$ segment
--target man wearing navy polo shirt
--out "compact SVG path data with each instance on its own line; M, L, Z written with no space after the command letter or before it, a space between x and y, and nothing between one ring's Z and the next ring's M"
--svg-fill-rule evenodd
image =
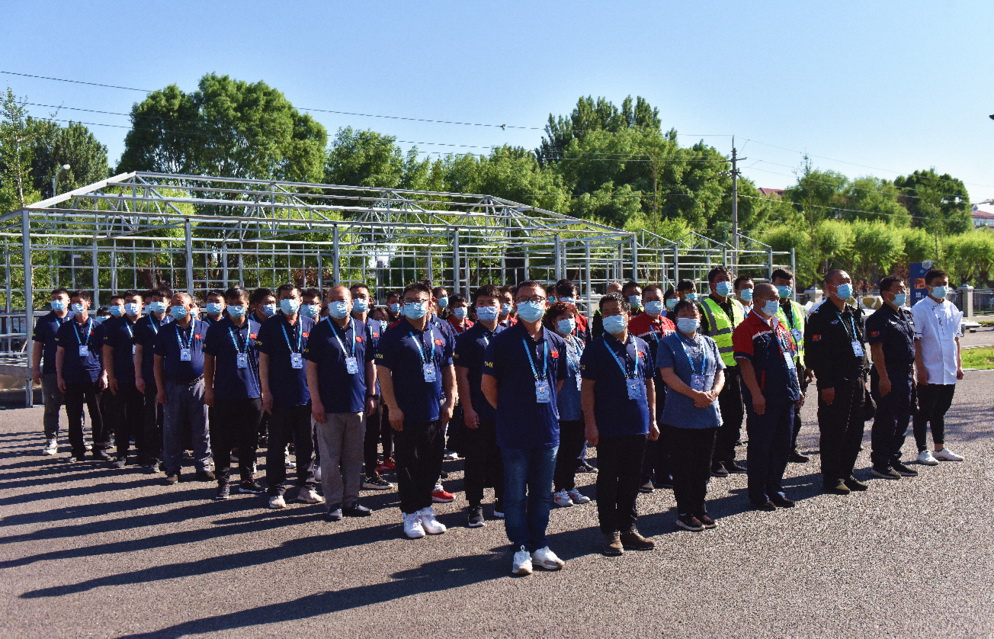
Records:
M465 490L468 503L468 526L479 527L484 525L481 502L483 498L485 484L493 485L495 496L494 517L502 517L503 469L500 451L496 438L496 412L483 395L482 382L485 353L490 341L505 328L498 323L501 302L499 289L489 284L478 288L473 299L478 321L457 338L454 359L460 397L466 429Z
M171 299L170 313L175 321L162 327L157 336L154 350L155 358L154 370L157 390L157 402L163 405L163 460L167 486L174 484L181 480L180 474L184 445L184 425L189 425L197 481L213 481L214 475L210 470L210 443L207 422L207 407L204 402L204 339L207 327L205 323L195 318L193 297L185 293L175 293Z
M520 575L530 574L534 565L549 570L559 570L565 564L547 547L546 538L552 495L552 484L559 441L557 394L566 376L566 344L562 337L541 326L547 307L545 289L540 283L529 280L518 285L514 297L519 322L494 337L486 350L481 388L487 400L496 410L497 442L501 449L505 475L504 506L506 531L515 551L512 563L512 573Z
M208 407L211 449L218 485L215 500L224 500L230 497L230 469L232 448L237 449L240 480L238 493L260 494L264 491L254 480L253 468L256 461L259 424L262 418L262 402L255 342L260 326L254 319L248 317L249 293L244 288L234 287L225 291L224 300L227 306L227 316L208 327L204 344L204 401Z
M779 291L770 283L761 283L755 286L753 294L753 309L733 332L734 355L739 364L745 389L748 441L747 456L748 496L754 508L765 511L774 511L777 507L790 508L795 503L786 497L781 484L791 448L795 406L802 400L795 362L795 348L790 331L777 318L780 301Z
M147 447L143 441L142 422L144 411L144 397L135 386L134 347L135 325L141 317L143 298L138 292L129 289L121 297L123 307L121 314L106 321L103 325L102 345L103 361L108 380L108 393L103 394L108 406L106 419L115 435L117 458L113 465L119 469L125 466L131 438L135 437L139 453L145 452Z
M371 515L371 510L358 502L363 465L363 445L365 433L364 411L367 391L366 379L372 376L372 353L367 349L365 324L351 317L353 303L349 289L338 285L329 291L327 299L329 316L314 327L304 352L308 385L311 401L311 412L320 454L321 480L325 499L329 505L327 517L329 521L338 521L344 516L360 517Z
M207 291L206 298L206 304L202 319L209 328L214 324L221 321L224 317L223 313L225 308L224 295L221 291L215 290Z
M172 297L172 292L168 289L153 289L147 293L146 298L149 303L149 313L138 320L135 324L135 348L134 357L135 387L144 397L144 411L141 429L145 449L139 448L139 462L147 471L154 472L161 458L163 445L162 429L163 419L163 406L157 402L157 388L154 372L154 347L159 332L163 326L172 321L172 317L166 314L168 303Z
M42 384L44 410L43 425L46 445L42 452L43 455L55 455L58 447L59 415L64 399L62 392L58 388L55 359L57 350L56 333L61 326L73 317L69 307L69 292L62 287L52 291L50 298L51 312L37 319L32 338L34 344L32 354L33 382Z
M82 291L73 292L70 298L73 320L61 325L55 337L58 347L56 354L56 368L58 389L64 394L72 456L76 461L83 461L85 454L83 431L83 407L85 402L91 423L92 453L94 458L106 461L111 459L104 450L109 444L100 409L100 396L107 383L100 359L100 347L96 335L96 323L89 315L90 295Z
M378 470L378 445L383 427L383 415L379 405L380 396L375 364L366 369L366 380L367 391L364 416L365 429L363 446L364 470L361 488L372 490L389 490L394 486L380 476ZM365 284L359 283L352 285L349 290L353 301L351 315L356 321L361 322L366 326L364 347L368 358L374 359L377 345L381 334L380 322L376 320L368 321L370 310L375 301ZM390 431L387 424L385 430Z
M277 289L280 311L261 325L257 340L264 411L270 415L268 423L268 445L266 459L266 473L270 508L285 508L286 472L284 452L288 443L293 440L295 450L298 493L297 500L309 504L324 503L324 499L316 491L317 483L314 473L314 457L311 420L310 394L308 390L303 353L314 325L313 320L300 314L301 298L300 290L294 284L284 284Z
M628 331L631 309L628 299L621 294L614 293L601 297L599 303L604 334L585 349L581 361L582 386L581 390L586 440L598 448L597 504L601 530L605 540L603 553L610 556L622 555L625 550L652 550L654 543L640 535L636 528L637 511L636 506L642 465L647 439L658 440L659 433L655 417L656 406L652 356L648 344Z
M447 528L436 520L432 504L432 493L441 470L445 423L451 420L456 394L451 342L437 325L429 321L428 313L431 302L431 289L423 281L407 285L401 296L403 319L381 336L376 355L384 407L388 407L390 424L395 432L395 457L405 534L410 538L421 538L428 534L443 534Z

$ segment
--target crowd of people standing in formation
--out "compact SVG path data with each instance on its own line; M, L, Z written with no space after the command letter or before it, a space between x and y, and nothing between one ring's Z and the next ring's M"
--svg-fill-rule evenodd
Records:
M396 471L404 534L412 539L446 532L431 504L455 499L442 485L444 458L455 448L464 458L468 527L485 526L484 488L494 488L493 518L502 519L514 550L511 570L518 575L565 565L545 542L551 508L590 502L576 487L576 473L592 469L584 460L587 446L597 447L597 509L605 555L654 548L637 530L637 494L664 487L674 490L678 528L696 532L718 526L705 505L709 480L746 472L750 504L762 512L795 506L781 485L787 462L808 462L797 448L801 406L810 383L816 379L823 491L841 496L869 487L853 474L866 420L872 415L872 475L895 480L918 474L901 459L905 433L912 418L920 465L963 459L944 446L944 418L962 371L959 349L961 312L947 300L949 276L935 269L927 274L928 296L907 310L907 284L895 276L879 281L883 305L865 320L847 273L838 269L825 275L825 300L809 310L792 300L793 273L778 268L765 283L717 267L708 272L706 294L688 280L669 290L633 282L609 285L590 321L576 309L580 289L571 281L478 287L470 300L423 282L412 283L378 307L365 284L302 290L292 284L250 292L238 287L207 293L204 307L189 294L160 289L111 296L107 321L97 322L87 292L58 289L51 293L51 312L38 319L34 334L33 376L43 384L45 455L57 454L60 407L66 405L71 458L82 462L87 454L123 469L135 441L138 464L174 484L180 480L185 451L192 450L196 481L217 481L215 499L227 500L232 492L268 495L269 508L287 508L288 470L294 470L297 502L326 504L328 521L371 515L359 492L394 488L381 474ZM748 433L745 466L735 456L743 419ZM265 445L265 488L256 479L256 451ZM83 440L84 405L90 417L92 445ZM235 455L239 480L231 478ZM926 443L930 426L935 451Z

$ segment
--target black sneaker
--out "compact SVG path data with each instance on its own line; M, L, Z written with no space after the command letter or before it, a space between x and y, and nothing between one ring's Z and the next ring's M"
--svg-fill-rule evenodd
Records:
M725 468L724 464L721 462L714 462L711 467L711 472L712 476L724 478L729 476L729 472Z
M366 517L371 516L373 510L358 503L356 503L351 506L344 509L343 514L348 517Z
M328 511L325 517L327 521L334 522L341 521L343 517L343 511L341 507L337 506L332 506Z
M474 506L470 506L467 514L468 522L468 526L472 528L483 527L485 523L482 511L482 507L479 505Z
M198 481L206 482L207 481L214 481L216 478L214 473L210 470L206 469L196 471L195 478Z
M790 453L787 461L794 463L806 463L809 461L809 457L802 454L799 451L795 450Z
M870 473L875 477L892 480L898 480L902 477L897 471L888 467L873 466Z
M698 518L689 514L682 515L679 515L676 522L677 527L690 531L699 532L704 530L704 526Z
M892 469L896 471L899 474L904 477L914 477L918 476L918 472L914 470L900 462L896 461L891 464Z
M655 488L660 489L673 489L673 481L671 476L667 476L663 478L657 478L654 484Z
M261 485L254 481L250 480L244 480L239 483L238 492L244 494L261 494L265 492L265 490Z
M723 462L723 464L725 469L730 473L734 473L738 474L747 472L745 467L732 460Z
M856 479L855 477L851 476L848 479L844 480L845 485L852 491L864 491L868 489L869 485Z
M653 482L649 481L639 486L639 492L646 494L654 492L655 488Z
M634 527L632 530L620 533L620 540L625 550L652 550L655 546L654 542L642 536Z
M851 490L844 481L840 479L834 482L829 481L823 484L823 492L830 494L841 495L846 495L850 494Z
M793 508L795 504L794 500L778 495L774 495L769 499L776 507L783 508Z
M711 517L707 513L696 516L705 529L713 529L717 527L717 522Z
M776 510L775 504L771 500L767 500L764 502L752 502L752 507L756 510L768 512L772 512Z
M219 483L213 500L217 501L228 500L230 496L230 488L228 483Z
M98 450L100 449L91 451L93 459L97 460L109 462L115 460L104 450Z

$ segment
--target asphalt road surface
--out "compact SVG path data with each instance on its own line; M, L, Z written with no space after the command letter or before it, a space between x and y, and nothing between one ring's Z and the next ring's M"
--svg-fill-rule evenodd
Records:
M922 468L918 479L872 480L869 492L842 497L820 495L814 411L806 406L802 449L815 453L811 463L790 465L786 484L798 507L766 514L748 509L743 475L713 480L709 500L719 528L701 533L676 532L673 494L665 490L639 497L641 532L656 539L656 550L609 559L599 554L595 504L553 510L549 545L569 563L562 572L510 577L510 555L501 521L488 520L485 529L464 526L461 461L445 463L457 501L437 507L448 534L420 540L403 539L395 493L365 493L364 502L377 510L370 519L325 523L322 507L293 504L286 511L268 511L264 496L237 496L215 504L212 484L185 482L171 488L137 468L114 470L96 462L77 464L41 456L41 408L0 411L0 636L7 638L232 636L237 637L664 637L994 637L994 457L992 449L994 372L972 372L959 388L948 421L948 444L967 461ZM869 428L856 474L869 479ZM593 475L579 475L583 492L594 495Z

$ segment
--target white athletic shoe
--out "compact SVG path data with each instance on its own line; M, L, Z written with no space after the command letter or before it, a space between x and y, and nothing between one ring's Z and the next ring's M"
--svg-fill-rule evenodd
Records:
M581 493L575 488L567 492L570 498L574 504L580 505L589 503L591 499Z
M52 456L56 454L58 448L57 439L53 437L48 439L46 445L41 454L48 456Z
M531 557L534 565L543 569L553 571L563 569L565 562L546 546L532 553Z
M562 490L557 492L553 496L553 500L556 505L560 507L569 507L573 505L573 502L566 490Z
M432 535L446 533L447 527L437 520L433 508L427 507L415 513L419 516L423 528L425 532Z
M270 496L269 503L269 508L274 509L283 509L287 507L284 497L281 495Z
M533 573L532 557L528 550L524 546L520 546L519 550L515 552L512 562L512 574L519 575L529 575Z
M942 448L944 449L934 451L933 458L940 461L963 461L964 457L957 454L947 448Z
M314 489L308 488L301 488L298 493L297 500L309 504L317 504L325 502L325 498L318 494Z
M929 450L924 450L919 453L917 457L917 462L920 464L933 466L938 465L938 461L932 454Z
M404 532L407 537L413 539L417 539L425 537L425 532L418 512L414 513L403 515L403 522Z

